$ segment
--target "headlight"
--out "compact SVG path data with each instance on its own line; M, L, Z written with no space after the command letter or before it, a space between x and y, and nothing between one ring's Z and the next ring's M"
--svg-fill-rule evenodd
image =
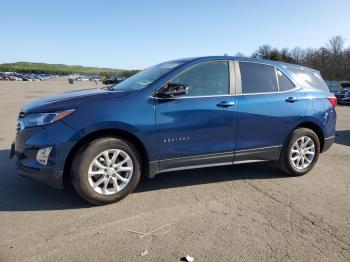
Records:
M20 124L22 128L44 125L56 122L57 121L62 119L75 111L75 109L69 109L71 110L66 110L57 112L43 113L38 113L30 114L20 120Z

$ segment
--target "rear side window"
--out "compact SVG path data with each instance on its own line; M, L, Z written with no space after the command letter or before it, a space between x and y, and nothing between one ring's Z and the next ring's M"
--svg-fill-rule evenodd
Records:
M196 65L185 71L173 79L171 82L177 84L183 84L188 86L189 88L187 96L201 96L220 95L224 95L229 93L229 69L228 62L214 61L212 62L206 62Z
M302 84L312 86L310 87L316 88L320 90L329 91L329 89L327 85L323 79L318 71L304 70L293 68L289 68L289 70L295 74L295 79Z
M293 89L295 87L291 80L282 72L280 70L276 69L278 79L279 91L287 91Z
M278 87L275 70L274 66L271 66L262 64L246 62L240 62L241 81L242 85L242 93L257 93L276 92L278 91Z

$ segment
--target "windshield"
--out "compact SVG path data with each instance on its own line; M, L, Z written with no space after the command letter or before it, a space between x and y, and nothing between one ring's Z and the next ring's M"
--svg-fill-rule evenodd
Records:
M155 66L150 67L128 78L116 85L112 87L113 90L120 91L135 90L139 90L144 88L148 86L154 82L159 78L166 73L170 71L174 68L182 64L182 62L164 62L166 63L159 64Z

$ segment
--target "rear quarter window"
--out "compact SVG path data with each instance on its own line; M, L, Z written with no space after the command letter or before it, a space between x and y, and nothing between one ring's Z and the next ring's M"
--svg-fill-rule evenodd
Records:
M291 68L288 69L294 74L294 78L301 84L305 86L306 85L307 85L313 88L324 91L329 91L329 89L327 85L318 71L306 70Z
M278 79L279 91L287 91L295 88L295 87L291 80L282 72L278 69L276 69Z

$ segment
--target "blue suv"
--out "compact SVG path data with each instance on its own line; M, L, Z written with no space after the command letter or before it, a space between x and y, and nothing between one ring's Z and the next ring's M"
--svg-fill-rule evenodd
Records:
M317 161L320 153L326 151L334 142L336 119L336 99L329 91L319 72L310 68L279 62L227 56L216 56L173 60L148 68L116 85L97 89L91 89L69 92L37 100L26 105L19 114L16 139L11 150L11 157L15 156L19 173L61 188L64 176L70 177L75 189L84 199L93 204L106 204L120 200L134 190L142 175L151 178L162 172L257 161L275 161L284 173L294 176L303 175L311 170Z

